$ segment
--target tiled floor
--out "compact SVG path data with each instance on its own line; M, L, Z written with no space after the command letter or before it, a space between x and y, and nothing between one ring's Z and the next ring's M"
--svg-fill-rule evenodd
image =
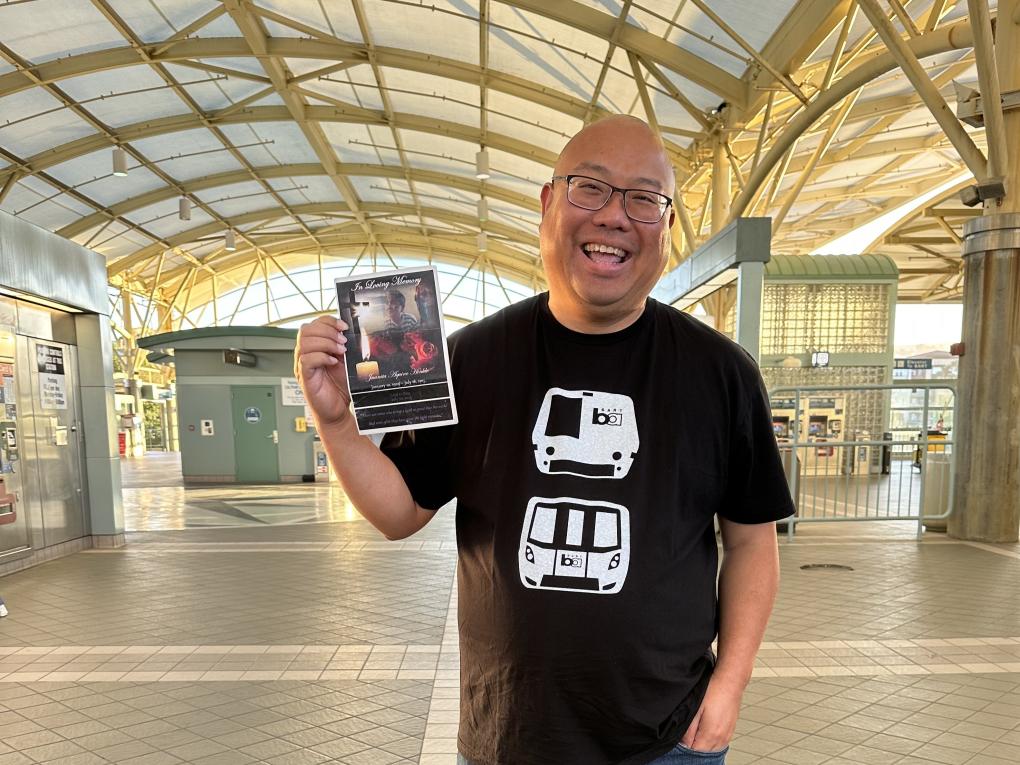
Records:
M173 455L124 462L128 548L80 553L0 580L11 615L0 621L0 765L118 763L157 765L161 763L339 763L349 765L453 765L458 700L453 513L442 513L411 541L387 543L347 506L339 489L321 483L273 487L183 487ZM1017 765L1020 761L1020 545L971 544L932 535L918 543L914 524L801 525L794 541L781 541L782 588L728 760L731 765ZM811 564L836 564L853 569L801 568Z

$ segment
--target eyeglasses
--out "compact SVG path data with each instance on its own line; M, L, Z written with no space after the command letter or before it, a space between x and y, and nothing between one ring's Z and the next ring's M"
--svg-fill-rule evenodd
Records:
M619 192L623 195L624 209L628 217L637 222L658 223L672 203L670 197L657 192L641 189L631 189L619 188L600 180L580 175L552 176L552 181L563 180L567 181L567 198L570 203L580 208L593 211L601 210L609 201L614 192Z

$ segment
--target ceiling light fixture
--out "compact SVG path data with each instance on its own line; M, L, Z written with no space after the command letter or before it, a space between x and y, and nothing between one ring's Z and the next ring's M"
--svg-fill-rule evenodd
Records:
M477 217L480 222L487 222L489 218L489 213L487 200L485 197L481 197L477 204Z
M490 178L489 159L487 149L483 148L476 153L476 170L475 177L480 180L485 180Z
M234 231L232 229L228 229L225 234L224 249L229 252L237 251L236 240Z
M127 175L127 155L123 148L119 147L114 147L112 157L113 175L122 177Z
M486 232L482 231L477 236L477 248L479 252L485 252L487 249L487 236Z
M181 197L179 200L179 219L183 221L191 221L191 203L189 199L185 197Z

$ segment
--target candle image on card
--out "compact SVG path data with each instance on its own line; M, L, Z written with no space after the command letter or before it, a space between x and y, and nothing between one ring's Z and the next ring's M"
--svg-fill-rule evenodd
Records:
M456 409L450 378L446 340L441 318L437 274L433 267L425 267L360 275L336 280L340 317L349 326L345 333L347 340L346 369L356 419L360 433L376 433L456 423Z
M378 362L370 358L370 343L367 335L363 329L360 333L361 339L361 352L364 360L356 363L356 373L358 380L365 382L369 381L379 376L380 371Z

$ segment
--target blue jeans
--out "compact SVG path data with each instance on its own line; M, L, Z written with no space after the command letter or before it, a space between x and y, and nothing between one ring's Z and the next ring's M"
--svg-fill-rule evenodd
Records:
M678 743L676 747L648 765L725 765L725 756L729 747L717 752L703 752L691 750ZM457 765L473 765L470 761L458 753Z

